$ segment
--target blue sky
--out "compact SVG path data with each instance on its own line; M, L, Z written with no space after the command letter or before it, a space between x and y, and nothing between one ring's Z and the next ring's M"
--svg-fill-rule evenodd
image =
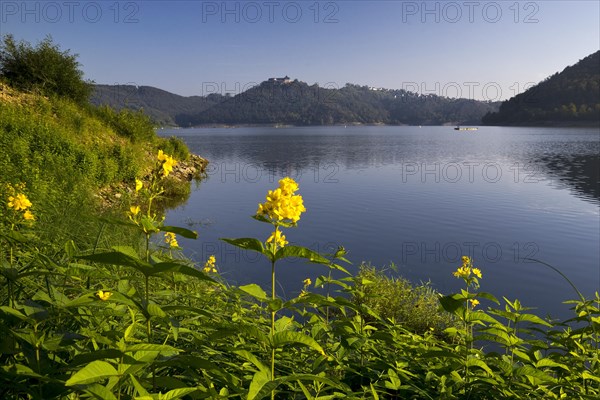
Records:
M0 0L0 33L36 43L49 34L60 47L78 54L86 78L98 83L150 85L182 95L203 95L215 90L237 93L270 77L287 75L312 84L339 88L347 82L378 87L406 89L423 93L491 100L505 99L590 54L600 49L600 1L595 1L269 1L18 1Z

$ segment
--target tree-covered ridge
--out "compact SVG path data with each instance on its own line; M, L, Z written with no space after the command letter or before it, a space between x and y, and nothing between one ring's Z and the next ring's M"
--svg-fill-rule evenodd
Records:
M211 94L207 96L196 96L186 97L171 93L154 87L146 86L137 86L129 84L125 85L103 85L99 84L94 86L94 90L91 99L92 104L99 105L106 105L119 110L123 109L142 110L158 124L170 126L176 125L175 120L175 116L182 113L193 113L200 112L213 106L225 100L227 98L219 94Z
M489 125L540 125L563 124L575 124L596 125L600 123L600 50L581 60L576 64L565 68L562 72L554 74L535 86L503 103L498 112L486 115L483 119L483 123Z
M185 127L199 125L222 124L281 124L304 125L362 124L400 124L423 125L456 124L479 124L482 116L497 109L498 103L483 102L466 99L454 99L433 95L422 95L404 90L374 89L366 86L347 84L341 88L326 88L295 80L288 83L266 81L235 96L213 94L203 97L196 96L184 97L150 87L96 85L92 100L93 104L107 104L117 108L143 109L158 122Z

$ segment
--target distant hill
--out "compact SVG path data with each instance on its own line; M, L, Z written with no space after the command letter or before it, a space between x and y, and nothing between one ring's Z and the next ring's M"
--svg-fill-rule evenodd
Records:
M600 125L600 50L581 60L575 65L567 67L561 73L556 73L528 90L502 103L498 112L487 114L483 119L483 123L489 125Z
M377 89L350 84L338 89L310 85L297 80L269 80L235 96L226 96L214 94L204 97L197 96L183 97L155 88L144 86L139 87L124 85L119 86L97 85L92 100L93 105L107 104L118 109L123 108L142 109L160 124L175 125L184 127L217 124L280 124L303 125L364 124L399 124L422 125L461 124L479 124L484 114L497 111L500 103L484 102L466 99L452 99L430 94L422 95L403 90Z
M120 85L95 85L91 99L91 103L95 105L107 105L118 110L125 108L136 110L143 109L157 124L175 126L175 116L182 113L195 113L200 112L217 104L225 100L227 98L219 94L212 94L208 96L195 96L187 97L181 96L156 88L148 86Z

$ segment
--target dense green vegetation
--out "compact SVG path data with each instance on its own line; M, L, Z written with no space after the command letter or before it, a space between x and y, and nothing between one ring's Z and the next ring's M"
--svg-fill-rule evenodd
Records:
M417 288L365 265L357 275L348 274L344 248L326 256L288 243L283 232L298 226L305 207L296 182L285 177L259 206L255 220L273 225L273 233L265 241L252 238L223 239L232 246L260 253L271 270L271 293L254 284L234 288L221 281L217 259L212 257L198 265L183 256L177 237L196 239L198 234L183 228L166 226L156 203L166 196L177 158L185 158L188 149L176 139L164 140L154 137L149 120L142 113L84 106L58 92L24 93L0 82L0 169L0 333L0 399L249 399L367 399L597 399L600 394L600 298L573 300L573 319L562 322L545 320L529 313L517 300L504 299L502 305L493 295L478 290L486 271L466 256L453 274L465 284L460 293L443 296L424 286ZM323 266L323 274L297 283L302 292L295 298L280 298L275 290L278 261L292 257ZM119 184L126 211L118 207L114 214L101 218L96 195L100 188Z
M549 77L535 86L503 103L497 113L487 114L482 120L485 125L589 125L600 126L600 50L581 60L577 63Z
M105 107L96 108L79 98L63 93L63 83L67 87L85 87L75 57L61 50L48 39L33 47L26 43L16 44L11 36L6 36L0 50L3 55L0 61L0 166L0 187L5 194L7 185L25 185L28 196L35 205L36 229L40 243L51 247L58 244L62 247L67 240L73 240L80 245L96 241L99 232L94 224L80 224L87 217L96 215L100 209L109 214L114 211L105 207L104 200L112 204L128 205L128 193L118 188L124 182L132 182L135 177L144 177L153 165L154 155L159 148L181 160L190 157L186 146L176 138L164 139L156 137L151 120L142 113L126 110L118 112ZM4 55L25 52L27 68L17 75L13 58ZM182 194L189 193L189 184L168 186ZM109 188L110 199L98 198L99 189ZM39 76L61 84L57 87L40 81ZM10 50L14 45L18 50ZM60 67L52 68L55 63Z
M415 294L400 281L394 281L368 267L356 276L346 273L344 248L325 256L304 248L287 244L284 232L298 223L303 205L291 180L281 181L279 191L273 190L254 218L274 225L274 233L264 242L252 238L224 239L232 245L263 254L272 272L271 294L254 284L233 288L219 280L218 261L212 256L202 268L181 257L176 236L196 237L196 233L180 228L164 226L147 201L131 208L129 226L147 239L142 247L119 246L78 249L69 247L61 257L43 255L27 238L33 229L24 221L2 231L2 275L5 282L0 291L0 327L5 334L0 340L0 395L4 398L53 399L260 399L270 397L280 399L435 399L596 399L600 394L600 297L573 301L574 318L564 322L544 320L531 313L517 300L504 299L502 306L493 295L478 290L486 272L466 257L453 274L466 283L462 292L446 296ZM275 292L277 262L290 256L323 266L323 275L297 283L303 289L298 297L283 300ZM164 173L171 167L168 156L160 158L149 182L135 187L137 200L152 198L160 192ZM423 324L431 314L431 300L438 296L440 317L449 323L434 321L419 333L403 316L412 301L414 322ZM20 213L13 205L4 202L5 217ZM384 303L386 293L408 301Z
M360 123L365 124L408 124L417 125L464 124L478 124L484 114L497 110L498 104L464 99L452 99L434 95L420 95L404 90L373 90L368 87L348 84L339 89L311 86L297 80L286 84L267 81L234 96L214 94L204 97L182 97L153 88L146 87L97 85L91 101L95 104L106 104L118 108L142 109L156 120L166 124L175 124L183 127L211 124L268 124L323 125Z

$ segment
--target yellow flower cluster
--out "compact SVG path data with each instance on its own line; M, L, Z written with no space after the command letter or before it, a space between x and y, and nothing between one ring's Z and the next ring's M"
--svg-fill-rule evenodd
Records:
M279 247L283 247L289 243L286 239L285 235L283 235L277 228L266 241L268 243L274 243Z
M170 247L174 248L179 246L176 238L176 234L171 232L166 232L164 236L165 238L165 243L169 245Z
M311 285L312 283L311 279L309 278L308 278L304 280L303 283L305 287L307 287Z
M477 305L481 303L476 299L471 299L469 300L471 304L471 305L473 308L477 306Z
M462 259L463 264L453 273L454 277L468 279L472 274L478 278L482 278L482 274L480 268L472 268L472 261L468 256L463 256Z
M213 272L211 273L216 273L217 271L215 266L216 262L216 259L214 255L211 255L206 262L203 269L203 272L208 273Z
M170 156L166 154L161 150L159 150L158 153L157 157L158 161L162 163L162 173L163 177L166 177L172 172L173 168L177 163L175 159Z
M98 290L96 293L96 295L100 300L105 301L112 296L112 292L108 291Z
M10 194L8 197L8 207L14 209L15 211L19 211L23 212L23 218L28 221L32 221L35 220L35 217L29 208L33 206L31 202L24 193L16 193L16 190L24 190L25 184L18 185L17 189L15 189L10 183L7 187Z
M301 213L306 211L303 202L302 196L293 194L298 190L298 184L292 179L288 177L279 180L279 188L268 192L265 203L259 204L257 214L265 216L275 222L280 222L286 220L296 223L300 218Z

